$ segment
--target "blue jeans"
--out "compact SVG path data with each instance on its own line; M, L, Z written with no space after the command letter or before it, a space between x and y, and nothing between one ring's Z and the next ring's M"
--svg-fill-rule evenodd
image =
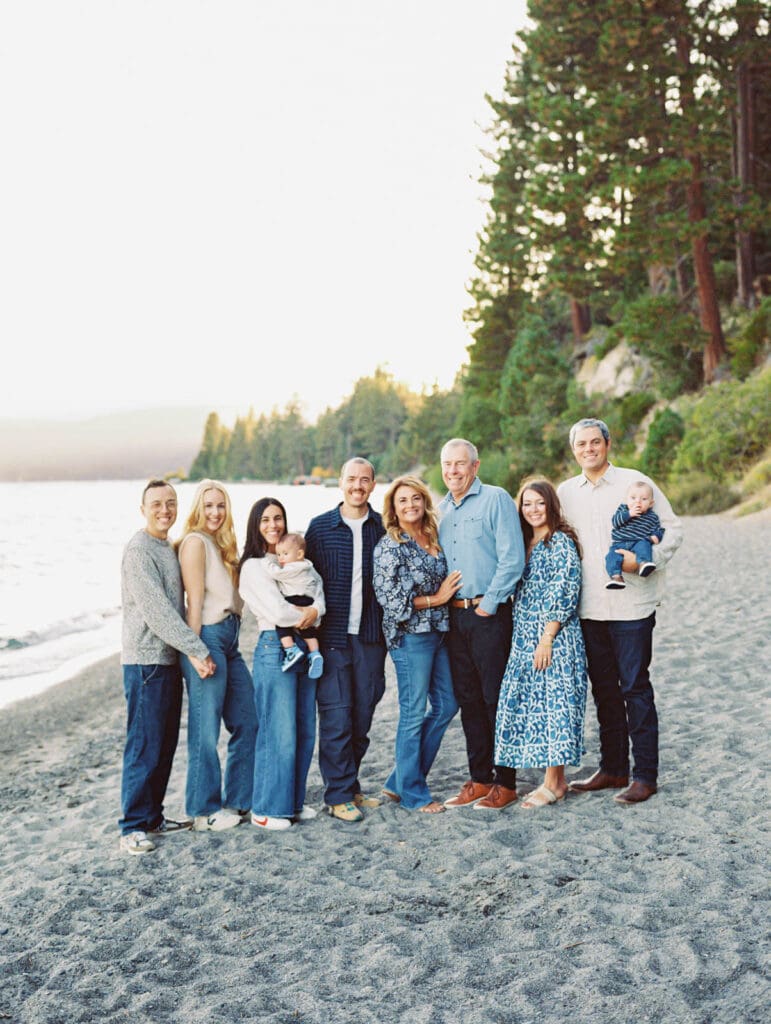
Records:
M429 803L432 799L426 780L448 725L459 709L454 694L448 654L443 633L434 632L404 635L400 646L390 652L396 670L400 711L395 743L395 766L385 784L385 788L401 797L401 805L407 809L416 809ZM432 707L426 712L427 700Z
M325 785L325 803L330 806L350 801L361 791L358 775L361 762L369 745L369 733L375 709L385 692L385 643L365 643L354 635L349 635L346 647L322 647L325 668L318 687L319 737L319 766Z
M175 665L123 665L124 692L127 704L127 733L124 751L121 790L122 817L118 822L123 835L137 830L148 831L157 827L163 821L163 804L178 738L182 698L182 685L179 667Z
M634 764L632 779L656 786L658 766L658 719L648 670L652 654L652 635L655 624L655 613L646 619L622 621L581 620L589 672L599 725L600 753L600 769L614 776L627 776L629 772L629 746L630 740Z
M285 673L281 671L282 648L276 630L265 630L260 635L254 654L253 675L258 724L254 764L254 776L251 805L253 815L290 818L301 810L305 800L307 776L312 758L315 739L316 683L303 672Z
M232 613L222 622L201 627L201 637L216 665L216 674L202 681L187 657L182 656L181 665L188 696L188 763L186 789L186 811L189 816L209 816L223 807L245 810L251 807L255 741L257 726L252 679L238 648L240 619ZM224 779L224 789L217 747L222 721L230 735Z
M623 555L617 553L616 548L622 548L633 552L639 564L652 561L652 544L650 540L641 539L636 541L626 542L620 542L609 549L605 559L606 570L609 576L619 575L622 573Z

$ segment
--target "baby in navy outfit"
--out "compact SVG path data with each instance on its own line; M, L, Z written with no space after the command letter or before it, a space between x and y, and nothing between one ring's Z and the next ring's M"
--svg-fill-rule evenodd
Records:
M639 565L638 575L645 578L655 571L656 566L652 560L652 544L658 544L663 537L664 531L658 516L653 510L654 498L651 486L644 481L637 481L630 485L625 502L620 505L612 517L612 540L611 547L606 556L606 569L610 577L605 589L624 589L625 583L622 573L623 555L616 550L620 548L633 552Z

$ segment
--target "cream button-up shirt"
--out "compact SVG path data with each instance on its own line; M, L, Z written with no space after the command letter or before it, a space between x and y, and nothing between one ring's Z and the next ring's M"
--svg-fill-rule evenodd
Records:
M665 566L683 541L682 525L664 494L651 479L636 470L617 467L609 463L606 472L594 485L582 473L560 484L558 493L565 518L576 530L583 550L582 563L582 585L579 613L581 618L603 621L632 621L649 617L661 601L665 580ZM665 531L663 540L652 548L656 571L646 578L624 572L626 588L622 590L606 590L607 576L604 559L611 545L612 517L619 504L625 501L629 485L637 481L644 481L653 488L655 510Z

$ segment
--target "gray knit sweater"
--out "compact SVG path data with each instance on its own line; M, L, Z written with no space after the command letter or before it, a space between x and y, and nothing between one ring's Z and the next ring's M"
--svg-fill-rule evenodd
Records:
M121 570L123 618L121 664L176 664L178 651L200 658L205 658L209 652L202 640L184 621L183 587L177 557L170 543L151 536L142 529L131 538L124 551Z

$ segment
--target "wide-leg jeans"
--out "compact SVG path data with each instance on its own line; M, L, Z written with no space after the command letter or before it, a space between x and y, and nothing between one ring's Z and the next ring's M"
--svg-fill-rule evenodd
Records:
M127 732L124 750L121 789L122 818L118 821L122 834L138 831L149 831L158 827L163 820L163 804L178 739L182 699L182 681L178 665L135 665L123 665L123 679L127 708Z
M266 630L261 633L254 653L253 670L254 691L258 722L251 807L253 815L291 818L302 809L305 799L307 777L312 758L315 739L316 705L316 683L303 672L281 672L282 649L276 630Z
M215 674L202 680L186 656L180 660L188 696L188 765L186 787L186 811L189 816L209 816L223 807L244 811L251 807L257 722L252 678L239 650L240 618L232 613L220 623L202 626L201 637L217 667ZM217 747L223 721L229 734L224 782Z
M400 711L395 743L395 765L385 784L385 788L401 797L401 805L407 809L415 809L430 803L432 799L426 778L432 766L447 727L459 708L454 695L448 652L444 633L433 631L419 634L404 634L400 645L389 652L396 670Z
M595 702L599 727L600 753L600 769L614 776L626 776L629 772L629 746L631 741L633 760L632 779L656 786L658 767L658 721L649 671L652 654L652 635L655 624L655 614L640 620L617 621L581 620L593 697Z

